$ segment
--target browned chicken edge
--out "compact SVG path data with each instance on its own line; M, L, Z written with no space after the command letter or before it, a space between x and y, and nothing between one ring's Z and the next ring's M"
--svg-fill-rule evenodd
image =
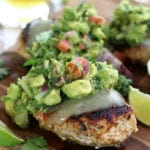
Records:
M63 122L54 124L51 124L51 118L53 115L49 113L41 113L41 112L36 114L35 117L39 122L42 128L53 132L57 135L63 140L65 140L75 142L79 144L89 146L93 146L97 148L105 146L117 146L128 138L132 133L137 131L136 118L134 113L130 106L126 105L118 107L114 107L104 110L98 110L93 112L70 116L68 119Z

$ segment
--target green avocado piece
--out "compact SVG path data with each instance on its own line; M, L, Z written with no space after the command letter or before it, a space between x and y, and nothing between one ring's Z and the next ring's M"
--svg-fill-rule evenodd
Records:
M14 116L16 112L15 113L14 105L14 101L9 100L5 101L5 106L4 104L6 113L12 117Z
M75 31L70 31L70 35L67 36L70 42L74 44L76 44L80 43L80 39L81 40L78 33Z
M90 29L89 25L85 22L71 21L73 22L69 22L68 25L71 30L75 30L76 32L80 32L86 34L88 34L90 30Z
M30 79L30 86L33 87L40 87L45 83L45 79L43 75L44 74L41 74L35 77L31 78Z
M42 100L43 102L44 103L49 106L50 106L60 103L61 101L60 91L55 89L53 89L49 92L45 94L47 95L44 96Z
M19 86L14 84L13 82L7 90L7 97L8 97L12 100L16 100L20 97L21 93L21 90Z
M89 75L90 77L94 77L98 72L97 67L96 68L95 64L91 64L90 67L90 74Z
M63 11L63 13L64 19L69 20L75 20L78 16L77 17L77 12L73 9L70 7L65 7Z
M98 38L100 40L104 38L105 39L106 39L106 35L105 35L100 27L95 27L94 29L93 27L92 34Z
M97 15L97 11L95 10L96 9L90 8L85 11L87 11L86 14L88 16L93 16Z
M81 98L85 96L86 96L92 92L92 86L89 80L84 80L85 79L81 80L77 80L70 83L66 84L62 87L62 91L70 98Z
M29 125L30 120L29 119L28 112L24 111L22 112L16 113L13 119L13 120L15 123L17 125L22 128L27 128Z

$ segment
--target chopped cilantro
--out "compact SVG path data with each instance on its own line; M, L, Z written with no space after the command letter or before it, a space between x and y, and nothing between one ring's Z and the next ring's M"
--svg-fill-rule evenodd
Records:
M27 142L21 147L21 150L48 150L48 144L46 140L42 137L35 137L33 138L27 138Z
M8 69L4 67L3 66L4 63L3 60L0 60L0 79L4 78L5 75L6 77L9 73Z
M122 75L119 75L118 83L117 84L115 88L115 89L121 93L124 97L128 97L129 89L130 84L131 86L132 81L133 80L129 79Z

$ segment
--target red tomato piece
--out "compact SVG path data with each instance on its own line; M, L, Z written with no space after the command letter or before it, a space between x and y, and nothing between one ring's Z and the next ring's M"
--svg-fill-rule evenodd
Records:
M82 78L89 72L89 68L90 64L88 60L82 57L78 57L76 58L75 58L67 64L66 71L67 75L69 78L69 79L73 80L75 79Z
M82 78L83 76L82 68L81 70L77 65L72 62L69 62L67 65L67 69L68 77L73 80L73 79Z
M57 47L60 51L64 52L68 52L70 50L71 46L69 42L67 40L63 39L58 43Z
M105 19L103 17L97 16L89 16L88 19L88 21L97 25L101 25L105 24Z

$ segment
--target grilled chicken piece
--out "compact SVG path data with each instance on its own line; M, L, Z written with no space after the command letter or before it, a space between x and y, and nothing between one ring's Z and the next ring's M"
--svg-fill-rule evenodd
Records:
M144 40L143 43L137 46L125 48L124 47L120 49L116 50L119 51L124 59L125 60L129 60L134 64L139 63L143 65L144 66L146 66L147 63L150 58L150 39L148 38Z
M113 107L109 109L105 110L98 110L93 112L70 116L66 121L61 123L62 124L55 124L51 126L51 122L50 121L52 116L51 114L39 113L36 116L37 120L39 120L40 125L47 130L54 132L57 135L63 140L73 141L82 145L91 146L97 147L97 148L105 146L117 146L125 140L131 135L131 133L137 130L136 125L136 121L135 116L130 106L124 105L125 106L117 107Z
M84 110L84 108L80 102L75 106L75 111L79 113L70 115L67 119L63 119L65 118L62 112L64 112L65 108L67 109L67 107L62 107L58 108L63 110L56 111L58 110L55 110L48 112L50 113L38 112L35 114L35 118L39 121L41 127L47 130L51 131L57 135L63 140L72 141L78 143L82 145L91 146L93 146L97 148L107 146L118 146L125 140L134 132L137 131L136 123L136 119L134 114L133 111L129 105L121 103L121 105L114 105L116 102L110 107L106 109L102 109L100 108L94 111L89 112L85 112L80 114L80 108L78 111L79 107ZM107 96L103 97L104 96L101 97L106 98L106 99L98 98L100 99L99 103L103 103L100 105L105 105L103 104L108 102L107 101ZM70 110L73 110L72 106L70 106ZM114 96L115 100L119 97ZM112 103L110 99L109 104ZM114 98L112 97L108 97L112 99ZM90 102L93 103L95 102ZM87 107L89 106L84 106Z
M26 25L26 26L22 31L16 43L17 50L18 50L17 52L26 59L28 59L30 57L28 53L27 53L25 49L28 47L29 48L31 48L33 43L35 40L37 34L48 30L50 29L50 26L52 22L53 21L47 20L35 19L37 20L34 20Z

